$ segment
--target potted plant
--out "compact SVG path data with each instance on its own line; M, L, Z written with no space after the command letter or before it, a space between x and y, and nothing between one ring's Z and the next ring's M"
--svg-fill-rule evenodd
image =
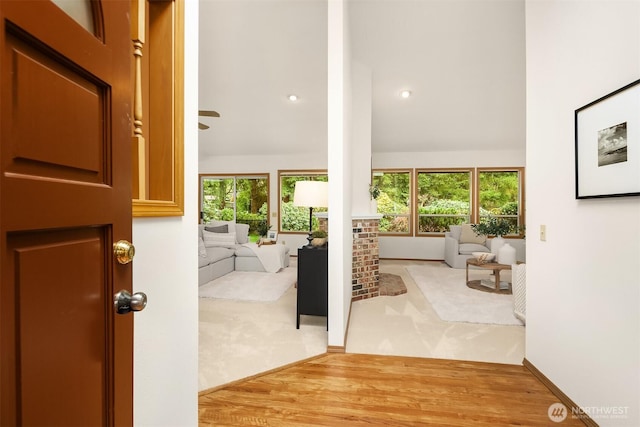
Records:
M268 224L266 220L262 220L258 225L256 229L258 233L261 238L260 240L264 240L266 237L271 227L272 226Z
M476 234L489 236L491 235L495 236L491 243L491 252L495 254L498 261L500 263L500 258L499 254L500 250L503 246L508 246L512 249L510 245L506 245L503 236L509 234L515 228L511 222L504 218L498 218L490 215L487 220L477 224L472 224L471 226L474 230Z
M370 185L369 189L370 195L372 200L377 200L380 194L380 189L378 185Z
M312 236L311 245L318 247L324 246L327 242L327 236L328 236L326 232L322 230L317 230L312 232Z
M369 186L369 191L371 199L371 209L372 213L376 214L377 212L377 199L380 195L381 191L378 185L373 185L373 184Z
M502 237L510 233L514 228L511 222L506 219L502 218L498 218L493 216L489 216L487 220L482 222L478 224L472 224L471 226L474 230L476 234L481 235Z

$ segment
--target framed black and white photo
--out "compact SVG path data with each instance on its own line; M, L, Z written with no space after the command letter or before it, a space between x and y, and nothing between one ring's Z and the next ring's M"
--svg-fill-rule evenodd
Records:
M277 231L273 230L269 230L267 234L267 239L271 240L272 241L277 241Z
M604 197L631 196L640 195L640 79L580 108L575 111L575 159L576 199Z

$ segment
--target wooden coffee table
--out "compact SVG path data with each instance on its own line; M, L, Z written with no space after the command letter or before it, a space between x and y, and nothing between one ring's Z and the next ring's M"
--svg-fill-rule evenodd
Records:
M495 262L482 263L475 258L469 258L466 262L466 285L470 288L482 291L504 294L512 294L511 284L505 289L500 289L500 272L504 270L511 270L511 265L495 263ZM494 288L482 285L481 280L469 280L469 265L488 270L492 270L495 280Z

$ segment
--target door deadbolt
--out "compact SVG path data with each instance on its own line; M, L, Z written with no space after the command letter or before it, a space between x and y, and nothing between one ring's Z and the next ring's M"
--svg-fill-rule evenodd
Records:
M125 290L121 290L114 295L114 308L118 314L124 314L128 313L132 311L142 311L146 306L147 302L147 298L146 293L138 292L132 295L129 291Z

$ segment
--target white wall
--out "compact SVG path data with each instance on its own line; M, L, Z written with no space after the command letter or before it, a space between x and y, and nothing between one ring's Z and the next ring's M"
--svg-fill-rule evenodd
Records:
M628 407L628 411L621 419L611 419L592 412L592 418L602 426L640 426L640 197L576 200L574 196L574 110L639 78L640 74L640 1L526 1L527 75L527 265L527 317L526 358L580 406L606 410L610 408ZM537 235L541 223L547 226L547 242L540 241ZM637 141L630 141L629 153L638 148Z
M350 150L351 136L351 104L350 59L347 12L344 0L333 0L328 2L328 145L329 207L331 214L328 219L328 225L331 235L331 247L329 251L328 298L329 302L328 313L328 346L344 347L345 343L345 336L350 305L352 252L351 191L351 154Z
M197 426L198 311L197 290L197 248L195 237L197 233L197 127L185 125L185 213L184 217L166 218L142 218L133 220L133 242L136 247L133 282L134 291L144 291L148 296L148 304L144 311L135 314L134 327L134 426ZM198 1L185 1L185 8L185 79L185 124L197 122L198 44Z
M472 167L520 167L525 165L525 150L472 151L457 151L435 152L431 151L419 152L375 152L374 149L372 164L374 169L379 168L439 168ZM518 145L523 141L513 141Z
M356 61L351 61L351 72L352 104L351 114L352 132L352 179L351 183L352 195L352 212L354 216L366 214L374 214L371 209L371 202L369 188L371 181L372 150L371 143L372 121L372 73L370 68Z

